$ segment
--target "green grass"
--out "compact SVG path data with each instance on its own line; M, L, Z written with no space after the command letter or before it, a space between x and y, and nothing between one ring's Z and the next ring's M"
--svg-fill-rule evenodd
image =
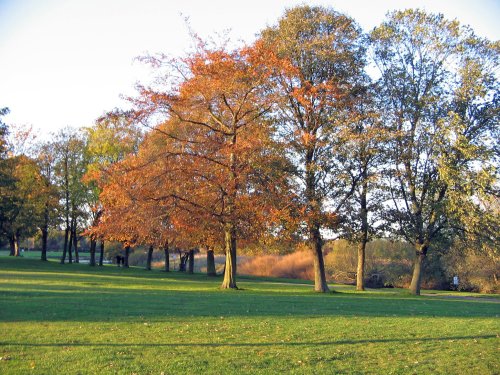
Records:
M198 374L254 374L389 373L406 374L498 374L500 370L498 357L500 300L498 295L479 299L461 299L462 294L440 292L434 296L413 297L401 290L393 289L359 293L347 286L333 286L336 292L327 295L312 293L311 286L268 279L239 278L240 291L219 291L220 278L155 271L148 272L138 268L123 269L111 266L92 268L87 265L61 265L55 262L0 257L0 374L7 374Z
M40 259L41 257L41 251L25 251L22 255L23 258L36 259ZM47 258L52 259L60 259L62 255L62 251L47 251ZM10 250L0 250L0 257L4 256L8 256L10 254Z

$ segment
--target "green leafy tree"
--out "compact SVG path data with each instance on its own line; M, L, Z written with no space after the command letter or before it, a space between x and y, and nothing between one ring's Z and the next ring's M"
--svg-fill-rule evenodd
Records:
M387 133L383 126L377 111L379 102L376 98L376 87L372 87L367 93L364 99L358 103L356 112L360 115L354 117L343 135L345 139L337 157L339 164L345 166L345 172L349 175L351 180L356 181L353 194L349 196L344 206L339 211L339 231L341 237L357 245L357 256L356 289L360 291L364 290L365 279L366 247L373 236L380 234L381 220L380 214L381 204L383 198L380 181L382 168L384 161Z
M428 251L441 236L449 234L454 222L465 224L464 219L481 212L477 197L485 193L494 191L498 180L497 165L493 158L498 142L498 86L496 70L498 66L498 44L477 38L469 28L460 27L457 21L448 21L441 15L428 14L419 10L392 12L384 23L371 33L375 59L381 73L380 88L385 101L384 122L392 134L390 146L391 167L386 172L391 201L386 213L386 218L395 233L414 245L416 254L410 291L414 294L420 294L422 270Z
M9 161L8 170L11 182L6 189L2 189L3 202L2 213L3 218L2 223L2 230L8 237L11 249L11 255L20 256L20 249L19 244L21 239L34 235L41 221L44 207L43 192L44 189L43 178L35 161L24 155L12 157Z
M42 180L43 189L41 190L43 203L43 213L41 219L39 228L41 233L42 248L41 255L41 261L47 261L47 255L46 257L49 229L57 224L59 205L59 194L55 179L56 157L55 142L49 141L39 145L36 154L36 161L40 169Z
M61 131L56 137L55 145L57 151L55 169L57 185L59 186L59 193L61 200L60 220L63 222L64 230L64 241L63 254L61 258L61 264L65 263L67 254L69 263L73 263L72 249L75 248L76 262L78 258L77 246L79 229L86 224L88 212L85 208L85 204L88 196L88 188L82 180L86 169L85 144L83 137L79 132L70 128Z

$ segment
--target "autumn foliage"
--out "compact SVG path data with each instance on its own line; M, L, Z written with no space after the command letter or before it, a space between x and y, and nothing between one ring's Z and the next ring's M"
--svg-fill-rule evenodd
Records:
M498 215L477 202L487 202L499 184L493 167L489 168L495 146L495 122L498 117L496 81L488 69L497 59L493 46L464 31L463 39L455 23L440 23L441 17L428 17L418 10L395 13L390 21L372 32L371 41L382 76L376 83L366 74L368 40L354 20L330 9L304 6L288 10L276 25L264 29L255 44L238 48L206 43L198 38L195 50L180 59L159 55L141 58L153 68L157 79L149 85L139 85L137 95L128 99L134 109L126 113L110 113L106 120L111 125L125 121L129 126L147 129L135 147L108 151L108 156L119 155L93 173L99 192L100 217L88 232L92 237L123 242L127 246L143 245L152 248L217 251L226 255L222 288L236 288L237 246L257 246L282 241L306 243L310 252L282 258L277 266L274 257L265 256L259 265L246 264L245 269L271 267L267 272L287 276L286 268L309 278L304 264L311 263L316 292L328 292L323 246L326 234L342 237L358 245L357 288L363 290L365 250L370 239L386 233L414 244L417 254L411 291L419 294L422 270L428 249L467 233L479 238L477 227L497 228ZM428 27L447 43L411 36L425 34ZM491 249L496 238L493 229L483 239ZM134 134L120 129L124 141ZM430 56L413 53L427 43L421 50Z

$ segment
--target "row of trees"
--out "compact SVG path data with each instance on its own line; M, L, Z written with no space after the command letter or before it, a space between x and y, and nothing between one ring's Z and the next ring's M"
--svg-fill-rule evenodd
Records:
M41 238L41 260L47 260L47 244L50 231L64 231L61 263L79 261L79 250L78 245L87 228L99 217L99 191L96 182L93 178L95 170L123 157L130 152L130 147L140 141L139 131L126 138L125 133L134 131L126 128L122 134L114 130L116 126L111 113L104 119L99 119L94 126L77 130L68 128L50 136L50 140L38 140L32 129L22 127L11 129L10 135L8 126L2 122L0 128L1 151L0 166L1 181L0 190L0 236L7 240L10 246L11 255L19 256L21 239L37 235ZM92 239L90 246L95 255L96 240ZM101 240L101 251L99 263L103 262L103 243ZM8 109L4 108L0 114L4 115L8 113Z
M143 57L157 72L157 80L148 86L138 86L138 95L130 99L133 110L111 112L86 131L87 166L83 180L88 207L87 232L94 244L98 239L124 242L125 249L139 244L163 249L167 255L171 246L186 248L204 247L213 261L213 251L222 251L227 255L222 288L236 288L237 244L268 247L277 242L307 242L314 256L315 291L328 292L323 255L324 236L339 236L358 244L357 289L363 289L365 245L374 237L391 236L412 243L416 253L411 292L419 295L423 265L429 249L446 248L458 240L497 259L499 224L498 197L498 43L479 38L468 27L416 9L393 13L367 36L353 19L327 8L302 6L288 10L276 25L263 30L253 45L231 49L228 42L215 45L196 38L196 50L181 59L159 55ZM67 234L71 232L73 205L68 194L58 196L64 207ZM71 179L62 179L58 186L70 186Z

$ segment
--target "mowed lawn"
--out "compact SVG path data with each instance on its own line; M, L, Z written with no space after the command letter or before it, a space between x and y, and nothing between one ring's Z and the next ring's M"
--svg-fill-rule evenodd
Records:
M314 293L311 286L279 280L240 278L238 291L222 291L218 289L221 279L175 272L145 271L139 268L122 269L114 266L92 268L87 265L61 265L55 262L0 257L0 374L256 374L331 374L335 373L426 374L500 374L500 300L498 295L464 299L468 294L441 293L431 296L414 297L401 290L394 289L357 292L350 286L333 286L335 292L327 295Z

